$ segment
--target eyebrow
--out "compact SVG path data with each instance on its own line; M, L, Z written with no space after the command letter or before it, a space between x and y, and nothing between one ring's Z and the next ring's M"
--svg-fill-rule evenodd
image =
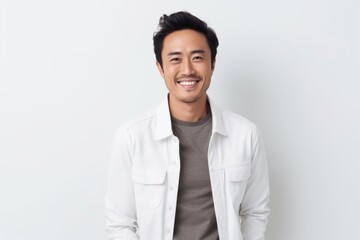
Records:
M192 54L200 53L203 54L205 53L205 50L199 49L197 50L195 50L191 51L191 55ZM180 55L182 55L182 53L178 51L174 52L171 52L167 54L167 56Z

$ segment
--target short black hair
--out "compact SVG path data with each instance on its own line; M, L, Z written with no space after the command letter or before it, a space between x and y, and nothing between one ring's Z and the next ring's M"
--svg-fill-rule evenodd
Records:
M163 48L163 44L165 37L171 33L179 30L190 29L201 33L205 35L208 44L211 51L211 63L214 64L215 59L217 52L217 48L219 44L218 39L214 30L208 26L205 22L186 11L179 11L181 12L176 12L169 15L164 14L159 21L159 31L155 32L153 36L154 52L157 60L162 67L162 60L161 53Z

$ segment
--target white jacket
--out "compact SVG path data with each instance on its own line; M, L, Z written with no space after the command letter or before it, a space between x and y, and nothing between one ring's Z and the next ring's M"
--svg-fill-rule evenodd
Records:
M180 168L179 143L177 137L173 135L167 97L157 109L143 116L120 127L115 136L109 171L106 198L106 226L109 240L172 240L173 234ZM270 211L268 207L269 197L269 182L267 164L264 147L256 127L253 123L234 113L216 107L213 102L209 99L213 120L212 133L208 150L208 161L214 205L220 240L264 240L268 216Z

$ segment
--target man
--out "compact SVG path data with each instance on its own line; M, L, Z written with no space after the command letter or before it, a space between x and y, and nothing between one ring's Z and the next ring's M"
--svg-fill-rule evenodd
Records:
M201 239L212 240L264 240L268 214L269 188L267 165L264 148L255 125L237 114L218 108L206 95L214 69L218 43L217 35L206 23L187 12L177 12L160 18L159 31L153 36L157 67L169 91L168 95L157 109L120 127L116 134L111 161L106 198L106 209L108 240L171 240L197 240Z

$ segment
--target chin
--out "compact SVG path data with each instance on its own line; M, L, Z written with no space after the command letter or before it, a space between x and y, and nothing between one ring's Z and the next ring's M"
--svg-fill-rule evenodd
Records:
M181 98L180 100L185 103L191 104L199 101L200 99L200 97L195 96L193 97L189 97Z

